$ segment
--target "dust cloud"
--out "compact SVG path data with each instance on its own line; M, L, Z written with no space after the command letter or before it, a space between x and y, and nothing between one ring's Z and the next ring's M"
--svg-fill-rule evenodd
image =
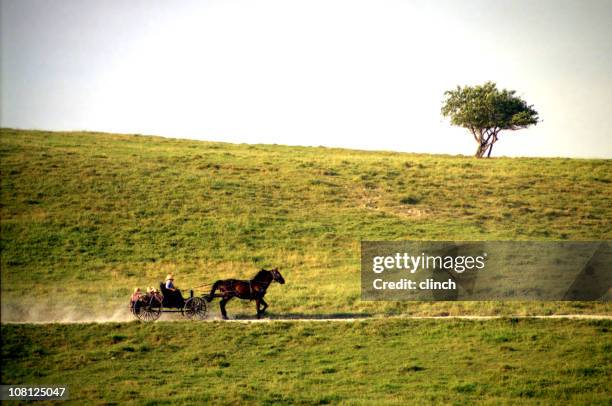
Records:
M57 301L51 302L20 303L10 302L6 303L3 301L1 307L1 323L95 323L118 322L126 322L135 320L134 316L131 314L127 304L116 304L99 307L76 306L74 303L66 304Z

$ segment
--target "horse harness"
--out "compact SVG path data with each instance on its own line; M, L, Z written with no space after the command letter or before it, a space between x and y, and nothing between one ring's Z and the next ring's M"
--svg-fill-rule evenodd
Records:
M253 296L254 290L252 284L253 280L245 280L236 282L244 282L248 283L249 289L249 299L247 300L253 300L257 299ZM263 292L259 292L259 290L255 290L258 294L262 293L262 297L264 293L265 294L267 287L266 287L261 291ZM234 285L232 292L232 293L236 294L238 293Z
M252 300L256 299L253 294L254 291L252 285L252 280L248 280L249 288L249 293L250 299L248 300ZM256 291L259 296L260 294L262 298L264 294L265 295L267 288L267 286L263 286L263 288L260 292L259 290Z

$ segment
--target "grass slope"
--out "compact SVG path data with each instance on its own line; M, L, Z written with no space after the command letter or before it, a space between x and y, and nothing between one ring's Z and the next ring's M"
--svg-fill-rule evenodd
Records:
M199 404L203 402L219 404L438 404L442 403L465 404L609 404L612 358L611 321L532 320L503 319L487 321L441 321L375 320L351 323L271 323L243 324L215 322L198 324L192 323L45 325L3 325L2 382L8 384L69 384L72 404Z
M270 312L278 314L322 313L505 314L584 312L610 313L610 305L598 303L361 303L359 287L359 241L363 239L400 240L559 240L611 239L612 233L612 160L498 158L485 160L462 157L267 145L240 145L127 135L0 130L0 235L3 318L29 318L28 311L57 316L73 305L72 311L107 313L124 305L131 289L157 283L170 270L177 274L180 287L196 286L223 277L249 278L260 267L279 266L289 284L269 291ZM254 309L235 303L229 306L230 313L252 313Z

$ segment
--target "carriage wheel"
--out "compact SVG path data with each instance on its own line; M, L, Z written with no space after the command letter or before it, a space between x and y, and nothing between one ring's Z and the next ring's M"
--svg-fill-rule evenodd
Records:
M141 309L142 304L140 300L139 300L132 302L131 300L129 305L130 311L135 317L138 317L139 314Z
M157 298L153 297L147 302L138 301L141 302L139 312L135 313L136 317L143 321L153 321L157 320L160 316L162 311L162 304ZM136 308L136 306L133 307Z
M207 302L199 297L194 297L186 300L185 305L183 311L184 316L189 319L204 320L206 317L208 309Z

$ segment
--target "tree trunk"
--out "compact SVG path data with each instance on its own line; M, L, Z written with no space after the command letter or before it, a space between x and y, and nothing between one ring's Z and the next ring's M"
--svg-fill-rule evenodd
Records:
M478 158L483 158L487 150L488 146L488 144L480 144L475 154L475 157Z
M491 156L492 149L494 144L497 140L497 136L495 136L488 142L484 141L480 143L475 154L476 159L477 158L482 158L486 156L487 159Z

